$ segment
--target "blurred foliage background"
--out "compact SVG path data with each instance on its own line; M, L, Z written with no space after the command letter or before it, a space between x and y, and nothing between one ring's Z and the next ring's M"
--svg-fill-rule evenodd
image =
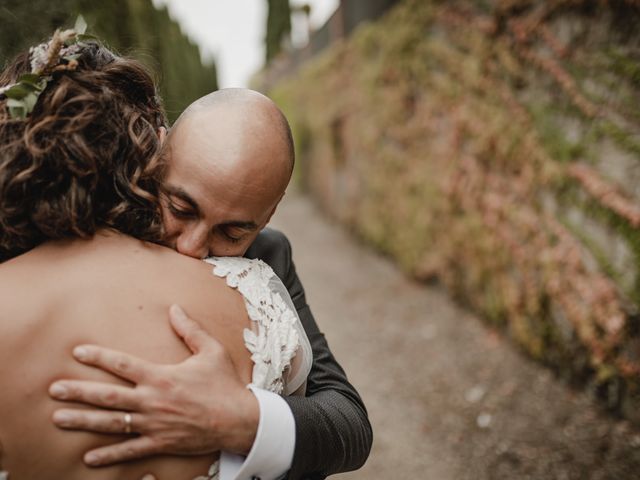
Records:
M268 63L276 57L282 48L283 42L287 39L291 32L291 8L288 0L268 0L268 11L265 42L266 44L266 62Z
M502 329L524 352L555 369L562 377L586 385L613 409L640 423L640 73L640 6L636 1L602 2L587 0L402 0L381 20L362 24L349 38L337 40L322 53L271 81L270 95L285 109L296 139L298 178L324 209L369 244L386 253L416 279L441 281L455 297L483 316L489 324Z
M88 0L60 0L53 2L45 0L0 0L0 14L3 24L0 30L0 64L3 65L17 53L47 39L57 27L71 28L78 14L82 14L89 25L88 32L96 35L121 54L134 57L142 61L155 72L160 85L160 90L170 121L175 120L181 111L194 100L218 88L216 69L214 62L206 63L202 61L199 49L180 29L179 25L171 19L166 8L155 8L150 0L112 0L108 2L96 2Z

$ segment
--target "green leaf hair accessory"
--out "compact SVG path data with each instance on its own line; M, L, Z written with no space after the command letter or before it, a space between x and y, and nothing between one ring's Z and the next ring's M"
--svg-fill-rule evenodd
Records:
M76 70L77 62L82 50L87 45L82 41L96 38L85 34L87 24L82 16L78 16L74 28L62 31L56 30L50 41L30 48L30 56L31 72L20 76L17 82L0 88L0 95L7 98L7 107L12 118L25 119L33 110L40 94L44 91L54 72L68 70Z

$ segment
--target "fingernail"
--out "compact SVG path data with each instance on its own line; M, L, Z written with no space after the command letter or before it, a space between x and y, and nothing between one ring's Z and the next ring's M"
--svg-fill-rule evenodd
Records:
M75 347L73 351L73 354L75 358L82 361L82 360L86 360L88 357L88 350L84 347Z
M86 464L90 465L94 465L94 466L99 464L100 457L97 454L93 453L88 453L84 456L84 460Z
M182 308L178 305L174 304L170 306L171 313L175 318L180 319L185 319L186 315Z
M154 476L150 474L147 474L143 476L141 480L156 480Z
M63 399L67 397L68 391L64 386L60 384L55 383L50 387L49 391L50 395L54 397L59 399Z
M56 411L53 415L53 421L57 424L63 426L69 424L71 420L71 416L67 413L66 412Z

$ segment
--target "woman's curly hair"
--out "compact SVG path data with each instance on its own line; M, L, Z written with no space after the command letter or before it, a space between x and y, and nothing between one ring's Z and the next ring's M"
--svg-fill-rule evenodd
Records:
M144 240L160 241L161 221L158 198L158 187L163 173L158 130L167 123L151 76L138 61L119 57L97 42L92 42L83 47L76 70L56 72L39 98L32 113L25 120L10 117L5 100L0 100L0 262L16 256L48 240L71 238L90 238L98 229L111 228ZM29 53L22 53L0 74L0 86L11 84L23 74L30 72Z

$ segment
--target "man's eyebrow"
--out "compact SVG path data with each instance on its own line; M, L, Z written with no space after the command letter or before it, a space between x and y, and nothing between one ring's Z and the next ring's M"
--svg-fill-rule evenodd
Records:
M222 223L218 227L227 227L238 228L250 231L255 231L258 227L257 223L250 221L230 221Z
M182 188L178 186L169 185L165 185L163 188L167 194L177 197L190 205L194 210L199 211L199 206L191 196Z

